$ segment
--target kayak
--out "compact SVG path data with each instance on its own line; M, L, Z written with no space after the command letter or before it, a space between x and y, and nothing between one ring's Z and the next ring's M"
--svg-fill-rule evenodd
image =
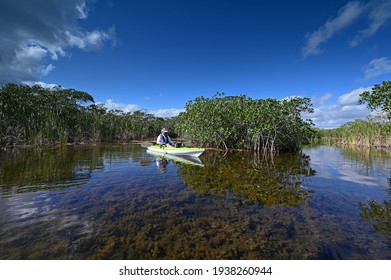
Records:
M147 149L147 153L151 155L162 159L166 159L171 160L175 162L186 164L199 166L203 167L204 166L200 159L198 157L183 155L178 155L166 154L158 153L148 150Z
M166 147L157 145L153 145L146 148L150 151L155 152L162 154L168 154L182 156L180 155L187 156L198 157L203 153L205 149L199 148L194 148L182 147L178 148L172 147Z

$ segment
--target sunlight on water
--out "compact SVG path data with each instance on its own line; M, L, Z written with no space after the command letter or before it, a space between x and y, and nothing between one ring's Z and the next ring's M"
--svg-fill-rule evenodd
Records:
M206 151L196 163L190 159L176 159L151 155L138 145L68 146L60 149L0 151L0 259L391 259L390 155L386 152L335 148L323 146L305 148L302 153L280 154L272 159L250 152L229 152L228 154Z

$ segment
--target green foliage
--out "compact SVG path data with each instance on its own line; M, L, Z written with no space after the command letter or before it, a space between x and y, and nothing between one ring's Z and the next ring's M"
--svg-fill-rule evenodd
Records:
M44 142L52 142L54 141L67 142L69 138L74 138L76 133L84 130L87 124L79 121L84 119L85 108L82 104L88 102L94 102L93 97L87 93L70 89L64 89L57 87L52 90L44 88L38 85L32 86L24 85L8 84L0 89L0 121L1 141L2 145L11 144L28 143L40 145Z
M245 95L235 96L225 96L221 93L218 93L211 98L206 98L202 96L190 101L186 105L186 112L180 114L175 129L185 137L193 140L203 146L221 148L251 149L272 152L283 149L292 150L300 148L302 144L307 143L309 138L314 132L312 128L312 121L301 119L301 113L307 112L312 113L311 103L309 98L293 98L280 101L275 99L264 99L255 100Z
M161 127L169 128L171 136L180 136L191 139L201 146L210 147L261 150L265 152L274 152L282 149L289 150L297 149L307 142L313 133L312 122L301 118L301 114L305 112L312 112L309 98L294 98L283 100L270 99L262 100L254 100L245 95L235 96L228 96L218 93L211 98L199 97L186 103L186 112L182 113L177 117L169 119L158 118L142 110L131 113L126 113L119 110L108 110L100 104L95 104L92 96L86 92L58 87L51 89L35 86L8 84L0 89L0 146L8 146L22 144L37 145L54 144L58 143L103 142L141 140L158 136Z
M165 121L143 111L137 111L133 113L127 113L117 110L108 110L100 104L95 104L92 96L86 92L58 87L52 89L44 88L38 85L32 86L24 85L8 84L0 88L0 146L8 146L21 144L38 145L74 142L101 142L140 140L150 137L156 137Z
M391 127L390 123L391 117L391 81L383 81L381 85L375 85L371 91L366 91L360 94L359 104L367 104L367 108L373 111L375 110L382 111L377 115L369 115L366 120L357 119L353 122L349 122L335 129L324 130L322 129L318 131L318 136L323 140L320 140L329 144L337 144L350 145L364 147L368 147L387 148L391 147Z
M366 120L357 119L353 122L349 122L335 129L319 130L319 134L324 142L328 142L330 144L340 144L357 146L364 147L379 147L387 148L391 146L391 126L384 116L379 115L377 116L368 116Z
M376 84L373 88L371 92L367 91L361 94L359 102L361 104L367 103L367 108L371 110L380 110L387 115L388 119L391 120L391 81L383 81L381 85Z

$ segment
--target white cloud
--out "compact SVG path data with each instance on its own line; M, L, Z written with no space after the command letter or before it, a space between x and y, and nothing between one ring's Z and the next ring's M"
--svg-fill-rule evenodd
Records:
M351 41L350 45L353 47L357 46L361 41L367 38L372 36L383 26L391 19L391 1L385 1L379 0L381 1L375 1L369 2L369 10L368 17L369 23L368 27L358 32L357 36Z
M365 105L349 105L345 106L339 105L333 105L331 106L322 106L314 108L314 113L307 115L308 114L303 115L303 118L308 118L312 119L316 127L323 128L336 128L348 122L353 121L357 119L365 119L370 113L370 112Z
M82 32L75 33L69 32L71 31L66 31L65 33L67 41L67 45L70 47L76 47L85 50L87 50L99 48L103 45L105 41L109 40L113 35L114 31L114 29L110 29L106 32L95 30L91 32L87 32L81 33Z
M357 31L353 39L351 39L349 43L351 47L355 47L364 40L374 35L380 29L387 24L391 19L391 1L387 0L371 0L366 3L357 1L353 1L349 2L339 10L337 16L330 19L316 30L311 33L306 33L306 42L302 50L302 54L304 58L313 55L319 55L322 51L321 46L326 43L339 32L350 26L361 18L366 20L366 28Z
M137 105L135 104L129 104L117 103L112 99L107 99L103 104L107 109L112 110L120 110L126 113L131 112L131 113L137 111L142 109Z
M314 114L303 114L303 118L307 118L312 119L316 127L323 128L327 129L336 128L348 122L354 121L357 119L364 119L371 113L366 107L366 105L359 105L358 103L359 95L363 92L372 88L363 88L361 87L352 91L342 95L338 98L337 104L329 105L325 105L321 103L314 103ZM330 97L330 93L323 96Z
M311 100L313 104L313 105L318 106L324 105L327 101L331 99L332 95L331 93L327 93L325 94L319 98L312 98Z
M139 105L133 104L116 103L113 99L109 99L104 102L96 102L99 104L103 104L107 109L112 110L120 110L126 113L130 112L131 113L132 113L139 110L144 110ZM185 111L184 109L174 108L170 108L168 109L163 109L153 110L147 111L147 113L152 114L158 117L168 118L177 116L180 113Z
M86 19L88 15L88 11L87 8L86 3L82 3L78 5L76 5L76 9L79 13L79 18L82 19Z
M41 71L42 74L44 75L48 75L48 73L49 73L55 69L55 65L54 67L52 64L48 64L50 65L44 66L43 67Z
M178 116L180 113L185 111L185 109L172 108L170 109L162 109L150 111L150 113L158 117L168 118Z
M306 45L302 48L302 53L305 58L311 55L316 55L322 52L320 46L328 41L335 34L340 31L352 24L363 12L363 6L359 2L353 1L355 2L350 2L340 9L337 16L334 18L330 19L323 25L315 31L306 35Z
M55 69L54 65L49 62L49 60L55 60L66 55L66 50L73 47L88 51L94 49L101 48L106 41L115 40L115 32L114 27L104 31L96 29L92 31L86 30L80 27L79 21L87 19L88 15L88 4L94 2L86 0L72 0L62 1L42 0L38 1L22 0L18 0L17 4L12 0L2 0L0 10L0 85L11 82L19 83L25 81L38 81L41 75L46 75Z
M36 42L32 40L28 42L24 42L26 43L22 45L21 44L19 49L15 51L15 57L16 59L21 61L28 60L41 60L46 56L48 52L45 48L41 46Z
M28 81L23 83L30 86L39 85L44 88L50 89L61 88L61 86L57 84L52 84L41 82L36 82Z
M358 102L360 98L360 94L366 91L370 91L371 89L371 87L367 87L367 88L360 87L360 88L354 90L346 94L341 95L338 99L338 104L342 106L351 105L358 105Z
M391 73L391 60L386 57L382 57L380 58L374 59L369 62L369 63L364 69L365 76L364 79L366 81L373 78L378 77L382 75L387 73Z

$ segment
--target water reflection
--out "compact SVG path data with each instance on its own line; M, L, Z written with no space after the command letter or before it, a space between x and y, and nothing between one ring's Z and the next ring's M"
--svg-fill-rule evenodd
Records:
M204 165L201 160L197 157L182 155L162 154L156 153L152 151L147 150L147 153L155 157L156 158L156 162L159 169L160 170L164 169L165 170L167 164L171 161L177 163L190 165L194 165L203 167Z
M376 230L391 237L391 200L384 200L383 202L379 202L375 200L371 200L367 203L360 203L359 206L361 210L361 215L366 221L371 223Z
M3 195L45 190L50 189L54 190L83 184L90 176L92 170L98 170L102 168L103 164L102 158L99 153L92 150L91 154L87 156L79 151L70 152L66 147L62 149L23 149L0 153L0 180L1 194Z
M68 147L64 149L26 150L0 153L0 259L391 259L391 244L389 237L377 233L389 229L389 203L378 205L369 201L388 201L389 195L385 189L388 185L389 172L386 157L370 164L344 154L342 150L322 147L304 149L302 153L282 154L272 160L261 157L257 154L242 152L224 154L207 151L201 157L202 165L189 164L166 158L165 173L155 165L158 158L135 145ZM348 168L381 184L376 185L341 179L341 169L351 172Z
M248 203L260 204L266 207L279 205L292 207L295 206L308 205L311 191L305 188L302 184L302 176L312 176L317 172L309 166L309 157L301 153L289 154L282 154L275 158L266 158L256 153L248 152L232 152L225 154L216 152L209 154L205 161L205 168L199 169L183 165L179 168L179 174L184 180L186 184L192 186L198 195L226 196L228 193L240 205Z
M391 236L391 183L390 175L391 165L391 151L382 149L370 149L350 147L341 148L341 147L320 146L306 149L305 152L312 157L311 163L317 171L317 176L323 177L328 179L341 189L339 191L340 196L349 191L351 205L357 205L360 210L359 214L363 219L371 224L375 230L381 234ZM341 181L346 181L355 184L341 184ZM348 190L353 187L355 188L353 193ZM356 198L361 191L361 199ZM352 207L347 204L344 208ZM341 199L334 200L338 203Z
M169 160L165 158L163 158L157 157L156 160L156 164L158 168L161 173L165 173L167 168L167 166L169 162Z
M391 168L390 153L383 150L375 150L355 148L342 148L327 146L315 146L317 147L304 149L304 152L311 157L311 164L317 172L318 176L330 179L336 178L340 180L354 182L352 183L363 184L370 186L383 186L387 184L387 177L389 177L389 171Z
M0 152L0 187L3 195L8 193L10 194L62 188L85 184L91 177L92 172L101 172L121 163L136 162L142 165L147 166L152 163L150 157L146 156L144 151L132 145L105 146L103 145L95 146L72 146L59 148L37 149L17 149L6 152Z

